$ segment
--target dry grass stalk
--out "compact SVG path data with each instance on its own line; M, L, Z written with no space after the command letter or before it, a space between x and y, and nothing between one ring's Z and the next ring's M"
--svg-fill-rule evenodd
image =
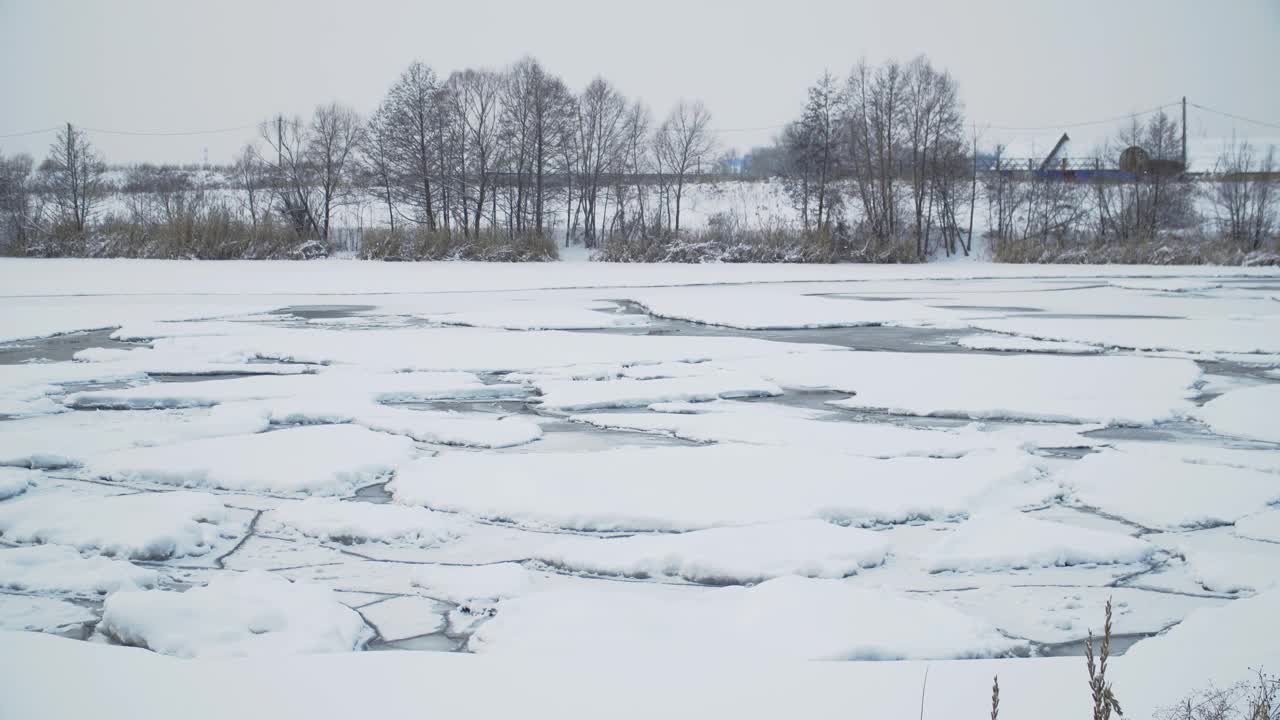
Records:
M991 706L991 720L998 720L999 706L999 692L998 675L993 678Z
M1099 653L1099 662L1095 664L1095 658L1093 646L1093 635L1090 630L1085 650L1087 666L1090 678L1089 683L1094 703L1093 720L1109 720L1113 712L1122 718L1123 712L1110 684L1106 680L1107 663L1109 658L1112 629L1112 606L1110 598L1106 601L1104 630Z

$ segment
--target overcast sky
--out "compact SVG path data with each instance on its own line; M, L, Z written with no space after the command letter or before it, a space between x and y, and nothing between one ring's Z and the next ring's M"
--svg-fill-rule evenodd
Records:
M70 122L96 129L167 132L217 129L252 124L277 112L306 113L318 103L336 99L368 114L407 64L419 58L442 74L468 66L500 67L530 53L577 90L598 74L663 115L678 98L700 98L709 106L717 128L754 128L781 124L796 116L808 86L825 68L842 75L862 56L873 62L925 53L957 78L969 119L982 126L1057 126L1140 111L1187 96L1193 102L1260 120L1280 123L1280 0L983 0L908 2L773 0L702 1L694 0L476 0L391 3L362 0L271 1L267 0L135 1L0 0L0 136ZM202 136L152 137L94 134L90 136L110 162L173 161L225 161L256 132L243 130ZM1192 109L1189 125L1192 137L1221 136L1236 131L1258 137L1280 137L1280 131L1225 119ZM985 139L1030 142L1047 151L1060 130L1026 133L986 130ZM52 135L0 138L0 151L44 154ZM744 147L770 140L773 130L721 133L724 145ZM1078 142L1091 142L1108 127L1071 130Z

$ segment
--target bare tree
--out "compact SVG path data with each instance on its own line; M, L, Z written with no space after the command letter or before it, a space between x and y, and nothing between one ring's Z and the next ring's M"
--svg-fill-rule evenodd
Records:
M384 103L370 119L361 145L360 168L365 177L369 190L376 193L380 201L385 204L390 228L394 233L396 226L396 209L394 196L398 188L398 177L395 171L393 131L388 106Z
M241 151L234 164L232 170L236 183L242 188L243 194L242 205L250 220L251 225L256 228L264 210L264 193L268 186L268 172L251 143L247 144Z
M842 97L834 77L825 71L816 84L809 89L807 102L800 118L784 130L783 143L788 156L788 186L793 203L800 212L802 223L806 230L828 232L841 200L834 187L837 165L841 158L842 132Z
M69 123L58 134L41 169L45 184L62 222L67 223L78 233L83 232L94 210L104 193L104 178L106 167L82 130L76 129Z
M33 220L31 177L34 160L29 155L21 154L6 157L0 153L0 245L15 250L25 251Z
M595 248L600 234L598 208L601 201L601 191L608 181L607 175L615 171L624 157L624 123L627 105L622 95L602 78L595 78L582 93L577 104L575 142L579 191L577 211L582 213L586 247Z
M359 117L353 109L333 103L317 107L313 115L306 151L307 160L315 175L315 183L319 197L315 214L320 241L328 244L333 210L344 202L343 194L350 169L350 161L363 135L363 126Z
M378 129L384 135L377 141L383 144L387 163L387 179L394 175L395 185L402 201L415 210L413 220L431 231L436 229L435 189L432 181L439 185L441 153L437 102L441 99L435 72L421 62L413 62L389 91L381 107Z
M700 168L703 162L709 159L715 148L715 139L710 129L711 115L700 101L689 103L681 100L659 128L655 140L655 150L664 166L674 175L675 183L674 197L675 205L673 233L678 235L680 228L681 204L686 177L696 168Z
M1277 224L1279 185L1272 177L1276 169L1275 146L1269 146L1264 155L1258 156L1253 146L1247 141L1233 137L1220 154L1214 170L1214 181L1207 193L1220 234L1247 250L1252 251L1261 249L1264 241L1275 234Z

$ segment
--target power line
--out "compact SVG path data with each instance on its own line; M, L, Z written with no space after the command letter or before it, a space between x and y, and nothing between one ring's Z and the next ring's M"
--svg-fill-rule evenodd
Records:
M42 129L18 132L0 135L0 139L27 136L57 131L60 127L52 127Z
M1275 123L1253 119L1235 114L1210 108L1193 102L1188 101L1188 104L1199 109L1226 117L1280 130L1280 123Z
M991 129L1013 131L1042 131L1064 129L1112 123L1119 121L1154 113L1164 109L1178 105L1180 102L1174 101L1146 110L1126 114L1109 118L1065 124L1058 124L1046 126L1027 127L1004 126L988 124L984 127Z
M83 127L85 131L102 134L132 136L187 136L208 135L256 129L260 125L256 123L248 125L206 130L182 131L143 131L113 130Z

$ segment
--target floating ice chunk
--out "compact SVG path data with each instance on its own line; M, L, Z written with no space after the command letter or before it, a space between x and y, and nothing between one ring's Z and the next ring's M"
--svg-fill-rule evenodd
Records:
M785 388L833 389L855 394L851 398L831 403L840 407L877 410L900 414L968 417L978 419L1007 418L1047 421L1090 422L1143 425L1180 416L1192 410L1193 385L1202 373L1191 361L1120 356L1077 357L1042 355L979 355L879 352L820 352L726 363L732 367L766 377Z
M976 350L1019 352L1037 352L1071 354L1095 354L1103 352L1103 347L1083 343L1037 340L1018 336L1004 335L977 334L960 337L956 342L959 346Z
M464 605L477 603L486 604L521 595L529 591L534 585L534 574L519 564L512 562L470 566L454 565L424 565L413 574L412 585L422 589L428 597Z
M1267 504L1280 500L1280 486L1274 474L1235 467L1189 463L1147 452L1131 452L1115 449L1089 455L1071 464L1061 475L1061 481L1079 503L1151 528L1166 529L1189 528L1228 524L1265 508Z
M1009 586L1000 583L960 591L933 593L932 596L964 612L986 620L1010 635L1049 644L1084 640L1091 630L1097 636L1104 613L1104 605L1109 598L1113 604L1113 632L1118 635L1137 633L1156 633L1176 624L1194 610L1224 604L1225 600L1121 587L1079 587Z
M227 517L226 509L214 496L190 492L165 492L98 497L55 494L17 499L0 505L0 536L11 542L60 544L74 547L82 551L135 559L157 560L208 553L218 539Z
M1202 292L1223 287L1222 282L1217 282L1211 279L1169 278L1133 279L1125 278L1109 280L1108 284L1120 288L1136 290L1147 290L1174 293L1187 293Z
M102 453L139 446L161 445L207 437L258 433L268 428L268 421L260 414L231 404L211 409L145 411L75 412L9 421L0 435L0 465L53 469L79 465L88 457Z
M975 516L964 523L924 553L926 567L932 571L984 571L1101 564L1128 564L1144 562L1158 551L1148 543L1130 536L1036 519L1017 512Z
M89 608L59 599L34 596L0 594L0 629L5 630L58 632L75 628L96 620L96 616Z
M327 396L284 399L253 404L274 424L329 424L352 423L376 431L409 437L420 442L482 448L504 448L533 442L543 436L539 424L520 417L501 417L490 415L464 415L457 412L414 410L384 406L359 397L343 396Z
M793 291L781 291L765 286L743 288L729 287L658 290L629 294L630 298L654 316L751 330L848 327L878 325L956 325L957 313L909 301L879 302L846 297L830 298L798 294Z
M388 642L440 632L445 628L447 621L438 604L426 598L411 596L401 596L375 602L361 607L360 612L369 622L376 627L382 640Z
M1057 425L1041 424L986 429L976 424L954 429L929 429L887 424L843 421L839 413L781 406L770 403L747 403L726 401L697 404L659 403L648 406L652 412L634 413L617 412L574 415L569 419L599 427L664 433L695 442L734 442L814 449L879 458L913 455L936 457L958 457L970 452L996 448L1088 447L1098 443L1080 434L1101 426Z
M294 375L313 372L316 367L303 364L257 362L250 364L251 357L234 356L230 357L211 357L201 354L144 347L133 349L107 348L95 347L78 351L74 356L75 361L85 363L109 363L114 367L125 368L149 374L184 375L217 375L221 374L268 375Z
M121 383L143 381L147 376L137 371L105 365L66 362L0 365L0 416L25 417L66 411L61 402L64 395L76 386L91 383Z
M73 548L54 545L0 549L0 587L30 592L47 592L85 594L113 592L117 590L154 587L160 574L154 570L137 566L130 562L100 557L83 557Z
M509 384L483 384L474 374L461 372L368 373L351 370L334 370L311 375L247 377L223 380L179 383L159 383L124 389L76 393L66 398L65 403L72 408L139 409L205 407L227 402L325 396L361 397L367 401L386 402L426 401L444 399L476 399L519 396L526 392L521 386Z
M157 447L128 449L93 457L85 463L85 472L92 476L124 481L144 481L192 487L202 487L253 492L340 495L374 482L414 456L415 450L411 439L348 425L329 425L288 429L252 435L205 439Z
M373 635L357 613L339 602L329 588L298 583L260 571L218 575L205 586L180 593L167 591L121 591L107 597L98 630L121 643L181 657L278 656L306 653L347 651L361 648Z
M25 492L35 479L40 477L39 473L24 469L9 467L0 467L0 501L16 496ZM0 433L0 438L5 437Z
M1280 543L1280 508L1271 508L1235 521L1234 531L1236 535L1249 539Z
M1280 443L1280 424L1277 420L1277 410L1280 406L1280 384L1270 384L1233 390L1210 401L1195 411L1195 415L1218 433L1222 434Z
M606 312L617 307L613 303L589 302L587 306L567 304L548 304L539 298L516 302L507 302L495 307L447 313L438 313L423 315L424 319L441 324L514 330L573 330L643 326L649 324L649 319L643 315Z
M567 537L534 552L537 560L570 570L603 575L618 575L636 578L671 577L707 584L747 584L785 575L828 578L840 578L883 564L889 547L881 533L856 528L836 526L818 519L792 521L710 529L677 534L644 534L618 538Z
M800 450L730 445L693 448L627 448L591 453L553 453L514 455L453 453L422 459L402 468L388 487L399 502L539 527L587 530L682 530L806 518L822 518L856 524L894 523L919 518L943 519L964 516L1000 490L1032 481L1039 475L1033 458L1023 453L973 453L959 459L901 458L882 460Z
M723 398L762 397L781 395L782 391L778 386L759 377L736 372L720 372L696 376L647 380L624 379L580 382L574 381L551 381L535 383L542 393L541 407L549 410L564 411L624 407L642 407L653 403L683 401L708 401Z
M624 648L629 656L664 657L672 654L742 658L871 660L991 657L1024 648L1026 642L1008 638L986 623L939 603L880 589L862 589L834 580L782 577L751 587L695 589L619 584L607 587L589 586L537 592L502 602L495 617L480 627L469 641L469 648L479 653L592 657Z
M341 501L328 498L313 498L284 504L263 516L258 528L267 532L282 530L296 532L306 536L347 543L394 542L426 546L444 543L459 537L463 524L455 517L418 507Z
M970 325L976 329L1016 335L1034 339L1084 343L1108 347L1156 351L1178 351L1200 353L1280 353L1280 317L1270 308L1271 315L1244 317L1071 318L1030 316L971 321Z

